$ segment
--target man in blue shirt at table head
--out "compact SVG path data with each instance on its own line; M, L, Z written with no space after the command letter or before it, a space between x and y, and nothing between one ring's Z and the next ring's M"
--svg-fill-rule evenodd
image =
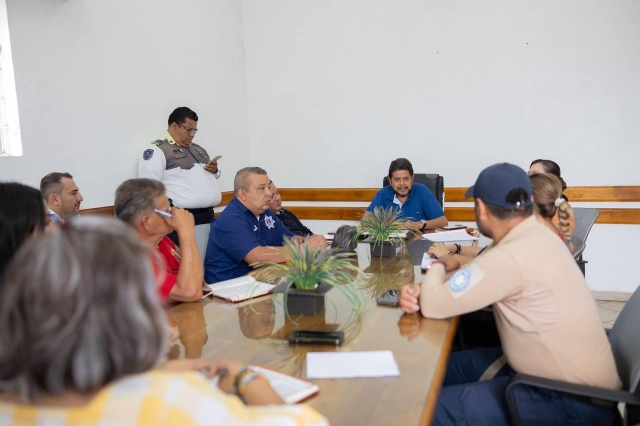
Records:
M212 222L205 259L205 282L214 283L246 275L251 269L249 265L262 261L284 262L283 237L289 237L295 244L301 244L304 240L301 236L296 236L282 224L275 213L268 208L272 195L270 184L270 179L264 169L257 167L247 167L238 171L234 180L234 197L216 220ZM326 240L320 235L309 236L309 247L322 249L327 246Z
M401 211L400 218L407 220L407 226L418 231L443 227L449 225L442 208L432 193L425 185L413 182L414 174L411 162L404 158L399 158L391 162L388 176L390 185L380 189L367 209L367 213L372 213L376 207L382 207L386 209L392 207Z

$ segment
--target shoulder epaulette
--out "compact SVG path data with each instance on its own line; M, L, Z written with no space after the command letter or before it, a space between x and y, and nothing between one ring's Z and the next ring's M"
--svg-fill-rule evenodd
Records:
M165 140L157 140L151 143L157 146L159 146L165 142L167 141Z

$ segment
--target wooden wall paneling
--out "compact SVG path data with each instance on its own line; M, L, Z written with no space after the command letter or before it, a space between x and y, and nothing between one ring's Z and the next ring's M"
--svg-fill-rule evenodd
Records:
M569 187L565 190L565 194L570 202L640 202L640 186L581 186L579 187Z
M564 194L569 198L570 202L640 202L640 186L582 186L580 187L568 187ZM445 202L469 202L473 199L465 199L464 194L467 188L456 187L454 188L445 188Z
M284 188L278 189L284 201L309 202L369 202L375 195L378 188ZM606 187L587 186L583 187L571 187L567 189L566 193L570 200L576 202L640 202L640 186L612 186ZM360 219L365 209L364 207L286 206L301 219L314 220L333 220L356 221ZM596 223L601 224L640 224L640 208L597 208L601 213ZM450 222L476 222L473 207L446 207L445 213ZM470 199L464 199L465 188L445 188L445 202L470 202ZM82 210L80 214L104 214L113 215L113 206L100 207ZM226 206L233 197L233 192L222 192L222 203L218 207Z
M600 224L629 224L640 225L640 209L622 208L598 208L600 214L595 223Z
M281 188L277 188L283 201L300 201L349 202L370 202L380 188Z
M106 207L102 207L86 209L81 210L80 213L81 215L100 214L109 215L113 216L114 214L114 207L112 206L104 206Z
M221 203L217 206L216 207L226 206L231 200L233 197L233 191L228 191L230 192L222 192L222 198Z
M355 221L359 221L365 211L366 207L308 207L292 206L286 208L294 213L299 219L318 220L334 220Z

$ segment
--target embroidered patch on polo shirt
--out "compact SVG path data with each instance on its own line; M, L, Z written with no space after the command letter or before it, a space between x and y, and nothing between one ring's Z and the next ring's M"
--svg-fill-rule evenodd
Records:
M143 158L145 161L151 159L154 153L154 150L152 149L146 149L143 154Z
M480 267L474 261L466 267L455 272L450 278L448 286L450 292L454 298L459 298L472 288L484 278L484 274Z
M275 220L270 216L265 216L265 225L266 225L268 229L273 229L275 226Z

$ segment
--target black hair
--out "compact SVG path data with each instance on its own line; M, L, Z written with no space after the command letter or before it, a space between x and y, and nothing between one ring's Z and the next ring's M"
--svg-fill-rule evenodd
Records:
M40 186L40 190L43 198L47 201L51 194L56 194L61 195L63 188L62 178L74 179L72 175L66 172L62 173L58 172L53 172L48 174L41 179Z
M554 175L559 178L562 185L562 191L566 190L567 185L561 176L561 170L559 165L555 162L551 160L542 159L538 159L533 161L530 165L530 167L536 164L541 163L545 173L549 173Z
M389 167L389 171L388 176L391 180L392 174L396 171L401 170L405 170L409 171L411 177L414 173L413 168L411 163L408 159L404 158L398 158L392 161Z
M528 200L529 195L528 195L527 191L521 188L514 188L508 193L505 201L511 204L521 203L523 207L510 209L505 207L488 204L486 205L492 215L501 220L506 220L518 217L522 217L525 218L530 216L533 212L533 205L525 206Z
M46 219L44 209L44 202L41 192L34 188L18 183L8 182L10 183L0 183L0 280L10 260L30 235L35 231L43 231L46 225Z
M194 111L187 107L178 107L171 113L168 119L168 124L170 127L172 123L175 122L179 124L184 124L185 120L188 118L194 121L198 122L198 116Z

